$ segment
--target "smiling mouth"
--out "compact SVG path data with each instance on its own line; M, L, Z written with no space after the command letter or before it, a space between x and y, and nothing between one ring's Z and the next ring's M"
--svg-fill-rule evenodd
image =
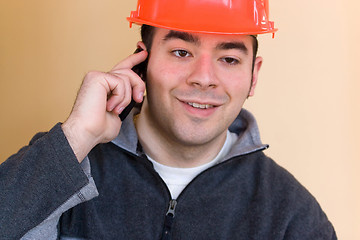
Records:
M187 104L195 108L202 109L207 109L215 107L214 105L206 104L202 104L190 102L187 102Z

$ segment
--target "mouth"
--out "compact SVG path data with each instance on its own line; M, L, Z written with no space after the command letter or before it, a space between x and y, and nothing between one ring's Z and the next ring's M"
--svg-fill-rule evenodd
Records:
M213 108L216 106L209 104L203 104L192 102L186 102L187 104L195 108L200 109L206 109Z
M184 101L180 101L183 105L185 110L189 116L193 118L194 117L197 119L202 119L206 118L206 119L213 115L218 109L221 105L214 102L208 101L201 101L191 100L189 99Z

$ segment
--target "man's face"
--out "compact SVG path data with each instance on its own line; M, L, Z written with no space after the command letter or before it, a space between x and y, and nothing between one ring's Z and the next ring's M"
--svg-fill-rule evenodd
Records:
M184 33L157 28L155 32L148 64L147 81L147 98L143 107L142 112L150 125L163 137L170 143L181 144L185 146L200 146L215 141L224 141L227 129L239 113L247 97L253 95L259 69L262 62L262 58L256 58L254 72L252 72L253 57L251 36L242 36Z

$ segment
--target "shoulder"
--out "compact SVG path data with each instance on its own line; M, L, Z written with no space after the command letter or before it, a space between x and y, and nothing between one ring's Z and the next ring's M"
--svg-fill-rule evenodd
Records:
M284 168L278 164L271 158L267 156L261 151L259 151L239 159L239 165L243 164L248 171L250 170L254 183L259 188L263 191L270 194L274 199L284 201L293 202L293 204L298 203L309 201L316 201L310 193L291 173Z
M256 186L256 199L262 199L262 203L266 203L264 206L268 207L270 212L280 218L286 223L288 234L291 234L291 239L336 239L336 235L332 225L316 199L293 175L262 152L257 153L247 157L248 164L253 166L254 173L254 183Z

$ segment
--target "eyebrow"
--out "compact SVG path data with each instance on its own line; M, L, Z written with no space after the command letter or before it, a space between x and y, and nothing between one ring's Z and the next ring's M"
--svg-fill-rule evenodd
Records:
M187 42L197 44L195 45L200 45L200 39L195 36L191 34L186 32L182 32L171 30L166 34L166 35L163 40L166 41L172 39L180 39Z
M220 50L224 50L237 49L241 51L247 55L248 53L248 49L243 42L239 42L238 41L234 42L227 42L219 43L216 47L216 49Z
M177 31L173 30L170 30L165 36L163 39L165 41L172 39L180 39L187 42L197 44L195 45L200 45L200 39L192 34L190 33ZM216 47L216 49L220 50L224 50L237 49L241 51L245 54L247 55L249 50L248 49L243 42L239 41L232 41L230 42L223 42L219 43Z

